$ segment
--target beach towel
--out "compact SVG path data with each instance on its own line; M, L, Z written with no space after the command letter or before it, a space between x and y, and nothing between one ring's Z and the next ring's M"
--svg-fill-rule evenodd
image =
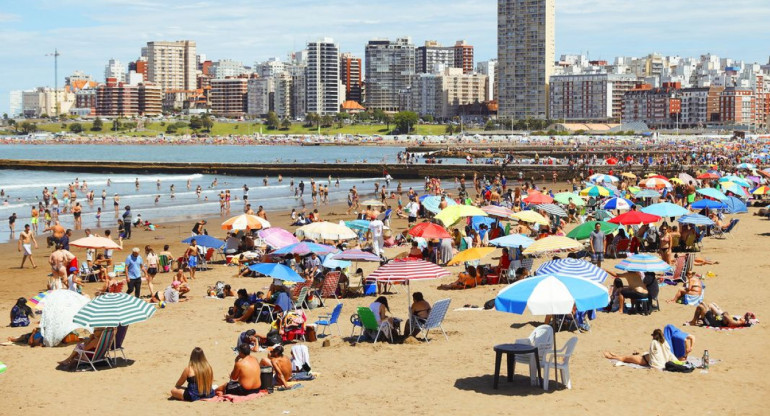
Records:
M248 401L269 395L266 391L260 391L259 393L255 393L245 396L239 396L227 394L206 399L202 399L199 401L210 402L222 402L239 403Z
M310 361L309 353L308 349L306 345L294 345L291 349L293 371L296 372L304 371L305 372L309 372L311 368Z
M679 329L673 325L669 324L664 327L664 336L669 345L672 347L673 352L676 357L682 357L686 355L685 351L686 351L685 341L688 336L688 334Z

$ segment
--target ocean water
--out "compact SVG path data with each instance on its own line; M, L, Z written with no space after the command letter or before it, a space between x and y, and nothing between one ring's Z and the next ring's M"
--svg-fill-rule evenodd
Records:
M10 237L7 219L13 212L17 214L16 235L30 219L32 206L37 206L42 199L42 192L45 186L52 192L56 188L61 211L63 207L62 192L72 183L87 184L89 190L95 190L94 202L86 201L86 192L77 189L77 200L82 206L82 228L114 228L126 205L130 205L135 220L139 213L143 219L156 223L173 220L194 220L203 217L220 215L219 196L221 190L231 190L231 207L228 216L241 214L244 208L243 195L243 184L249 187L248 200L255 212L260 204L269 212L289 210L295 207L299 212L304 205L311 212L313 208L310 182L311 178L284 176L281 184L276 176L268 178L267 186L263 182L264 178L199 174L184 175L156 174L133 175L129 174L104 174L69 172L11 170L0 170L0 188L4 194L0 208L0 242L8 241ZM384 178L340 178L340 185L336 187L336 177L330 184L328 178L312 178L319 184L329 185L329 204L347 201L347 191L355 184L363 200L373 195L375 181L384 186ZM74 228L73 215L69 212L59 214L59 220L65 228ZM290 183L293 178L296 187L302 180L305 184L304 198L298 198L290 188ZM411 186L422 188L419 181L403 181L404 192ZM118 213L113 208L113 197L116 193L120 197ZM389 189L395 191L398 181L392 181ZM195 191L198 185L203 189L199 198ZM39 234L44 227L42 212ZM170 185L174 185L174 198L171 197ZM98 207L103 211L100 218L96 216ZM103 203L102 190L107 194ZM217 186L211 186L216 178ZM178 147L182 152L186 147ZM134 184L139 180L139 188Z

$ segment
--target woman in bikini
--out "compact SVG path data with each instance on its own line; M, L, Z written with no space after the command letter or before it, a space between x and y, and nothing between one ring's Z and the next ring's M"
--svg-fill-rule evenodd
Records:
M686 304L691 304L695 303L702 293L702 281L695 275L694 271L688 271L686 275L687 277L687 286L678 290L674 298L667 302L672 303L678 302L681 300Z
M431 306L424 298L422 292L416 292L412 294L413 302L410 308L410 318L406 323L404 334L407 336L411 335L413 336L417 335L420 331L418 324L424 324L427 320L431 310Z
M662 228L661 230L660 241L659 254L662 260L671 265L671 252L672 254L671 245L671 236L669 233L668 228Z

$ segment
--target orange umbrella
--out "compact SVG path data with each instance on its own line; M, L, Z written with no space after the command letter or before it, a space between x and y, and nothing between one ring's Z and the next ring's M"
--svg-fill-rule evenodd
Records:
M227 230L258 230L270 227L270 223L262 218L254 215L243 214L231 218L222 223L222 229Z

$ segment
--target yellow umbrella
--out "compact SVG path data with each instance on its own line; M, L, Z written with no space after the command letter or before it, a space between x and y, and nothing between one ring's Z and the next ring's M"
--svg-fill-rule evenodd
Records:
M440 220L445 226L449 226L453 224L463 217L482 216L487 216L489 215L478 207L467 205L453 205L445 208L435 216L435 219Z
M479 247L465 250L459 253L450 260L446 265L454 265L476 260L479 260L487 256L496 250L496 247Z
M683 181L677 177L671 177L673 178L669 178L669 181L673 183L681 185L682 183L683 185Z
M648 178L655 176L661 176L656 173L652 172L650 173L649 173L645 176Z
M621 174L622 177L632 179L636 179L637 177L636 175L630 172L625 172Z
M574 251L583 248L583 244L573 239L562 236L549 236L536 241L524 250L522 254L534 254L558 251Z
M518 219L518 220L530 223L535 223L543 225L549 225L549 220L540 214L536 212L531 210L521 211L513 214L512 218Z

